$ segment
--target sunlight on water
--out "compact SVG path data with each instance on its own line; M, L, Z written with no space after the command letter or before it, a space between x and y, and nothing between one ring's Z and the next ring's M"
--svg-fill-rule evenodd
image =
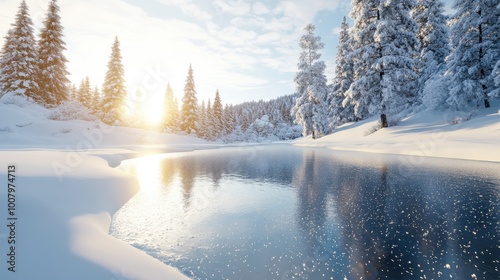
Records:
M142 189L114 217L110 233L166 263L179 268L187 275L195 279L465 279L499 279L500 245L498 240L500 185L500 165L476 162L424 159L425 165L401 168L405 158L388 156L341 153L324 150L292 148L284 146L226 149L150 157L129 161L120 167L137 176Z

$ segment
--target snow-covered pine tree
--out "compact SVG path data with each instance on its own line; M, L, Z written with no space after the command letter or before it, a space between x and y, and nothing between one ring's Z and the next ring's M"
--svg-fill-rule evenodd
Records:
M198 109L196 93L195 85L192 66L190 64L184 90L184 94L182 102L181 117L181 121L180 126L181 130L189 134L196 134L198 129Z
M225 136L230 134L236 127L236 119L233 106L231 104L231 106L227 104L226 105L223 112L223 132ZM288 112L290 112L290 108L288 108Z
M215 95L214 102L212 108L212 115L211 117L212 125L214 129L213 134L216 139L222 136L223 128L223 107L220 96L219 91L217 90Z
M98 116L100 113L101 95L98 87L96 85L93 91L92 90L92 95L91 110L94 115Z
M207 133L207 124L209 120L208 121L206 110L205 100L202 100L202 102L200 106L199 107L198 117L199 119L198 123L199 123L198 127L198 131L197 134L199 138L206 139L208 140Z
M112 52L108 64L105 79L102 88L102 95L101 120L107 124L111 125L114 124L119 124L123 119L127 94L124 77L124 70L118 37L116 37L112 47Z
M324 62L319 60L321 55L318 51L324 47L320 36L316 36L314 32L316 27L312 24L308 24L304 29L306 33L301 37L300 46L303 50L300 56L298 65L299 71L295 77L297 99L295 105L292 110L292 113L295 117L296 122L303 127L303 137L312 134L313 139L318 138L329 132L327 98L328 90L326 77L324 73L326 66Z
M66 48L63 39L63 28L61 24L61 20L59 14L59 7L56 0L52 0L49 5L47 16L44 22L44 26L41 31L38 43L38 65L39 71L37 77L37 82L40 88L40 97L45 104L52 105L56 105L60 104L64 101L68 100L70 82L67 77L68 73L66 66L67 60L63 53Z
M381 101L381 77L380 69L377 68L377 63L381 56L381 51L378 43L375 42L375 34L380 17L379 8L380 0L352 0L352 8L350 12L350 16L354 21L352 33L352 51L354 75L354 80L347 94L346 100L344 102L345 106L353 106L356 119L364 119L378 112Z
M482 48L482 58L481 63L484 73L482 74L484 77L483 84L485 88L485 93L493 97L494 97L494 92L498 86L495 83L495 75L494 71L496 63L500 56L500 2L497 0L480 0L480 12L482 17L481 26L480 24L483 45Z
M498 27L498 8L495 8L495 1L491 0L455 0L453 8L457 11L452 20L453 23L450 29L452 51L447 60L448 64L448 72L451 76L450 92L447 103L450 108L457 111L475 112L479 107L488 105L487 93L493 89L491 75L495 61L499 54L498 50L499 46L498 31L493 27Z
M210 98L208 99L203 118L200 122L201 124L200 126L202 127L204 131L203 130L204 139L210 140L214 140L216 132L213 123L213 109Z
M500 59L499 59L496 64L494 69L493 72L492 76L495 83L495 89L491 92L490 93L490 97L493 98L499 98L500 96Z
M168 83L164 100L164 129L169 132L171 132L176 131L179 114L179 111L177 101L174 95L173 90L170 85L170 83Z
M19 6L19 10L16 16L16 20L8 34L6 40L2 55L2 76L0 82L4 94L11 93L24 96L39 101L38 95L39 91L39 87L36 81L36 76L38 72L36 43L33 31L33 23L29 14L29 10L25 1L23 0Z
M69 100L77 100L78 98L78 89L75 84L72 84L70 89Z
M86 108L91 109L92 107L93 99L93 95L90 82L88 75L86 78L82 80L80 85L78 89L78 99L82 105L84 105Z
M436 75L441 74L446 70L446 58L450 52L449 28L447 24L447 18L444 14L444 6L441 0L417 0L417 3L413 9L411 14L417 23L418 27L417 38L420 44L420 51L418 63L419 85L418 93L421 98L423 91L426 82L432 77Z
M10 29L5 37L5 41L1 51L0 66L0 97L4 95L8 90L13 81L11 80L13 76L13 58L16 56L14 51L16 46L14 42L14 29Z
M381 56L377 63L377 67L381 73L382 98L379 105L372 104L373 108L379 107L375 111L387 115L389 122L396 122L398 119L397 115L414 104L417 96L418 86L418 76L416 72L416 60L418 56L418 52L419 44L417 40L416 35L418 28L417 23L410 16L410 11L414 4L412 0L386 0L381 3L380 10L380 20L377 26L377 30L375 34L375 38L381 50Z
M353 63L351 53L351 44L352 44L349 32L349 27L345 17L344 16L341 26L340 36L336 56L336 62L335 77L332 84L332 90L329 95L328 101L330 113L330 128L334 129L345 122L354 121L354 109L352 104L346 104L345 109L343 102L346 97L347 92L353 81Z

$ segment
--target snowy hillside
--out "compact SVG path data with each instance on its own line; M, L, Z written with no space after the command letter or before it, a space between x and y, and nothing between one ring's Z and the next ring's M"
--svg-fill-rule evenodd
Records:
M500 162L500 101L495 101L489 109L480 109L478 115L466 122L454 124L450 124L451 120L446 112L441 113L426 111L409 116L400 121L397 126L376 130L380 125L376 116L364 121L342 125L331 134L313 141L310 137L297 140L293 145L302 146L325 147L331 149L378 153L397 154L411 156L404 161L421 162L421 157L439 157Z
M17 218L14 226L10 229L4 226L0 230L0 248L2 252L13 252L9 266L15 273L8 271L4 265L0 271L0 279L185 279L183 275L133 247L108 235L112 215L139 190L136 179L110 166L117 166L124 159L148 153L183 151L196 148L209 148L205 141L190 137L155 133L137 129L110 127L95 122L74 120L64 121L50 120L56 110L49 110L18 97L4 97L0 101L0 179L7 181L8 166L14 166L9 174L14 175L11 188L0 187L0 208L7 209L7 191L14 190L13 216ZM0 221L8 221L3 210L0 216ZM14 251L10 248L12 239L16 241Z

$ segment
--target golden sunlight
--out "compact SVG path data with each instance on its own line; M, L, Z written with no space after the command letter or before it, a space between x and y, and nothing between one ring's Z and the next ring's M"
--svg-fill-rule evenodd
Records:
M133 114L130 116L133 123L142 124L141 126L152 128L160 128L165 118L165 113L166 115L165 108L162 106L163 102L156 101L152 98L144 100L141 104L136 105Z
M163 102L158 102L152 99L150 99L145 102L147 107L143 109L143 111L146 120L149 124L158 125L164 120L165 112L165 108L161 105L163 105Z

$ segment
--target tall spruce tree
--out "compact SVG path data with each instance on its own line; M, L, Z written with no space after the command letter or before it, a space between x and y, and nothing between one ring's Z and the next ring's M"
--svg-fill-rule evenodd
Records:
M78 96L78 100L87 108L90 109L92 108L93 99L93 95L89 77L87 76L86 78L82 80L77 92Z
M98 87L96 85L94 89L92 92L92 101L91 110L94 115L99 115L101 102L101 95Z
M393 117L413 105L417 97L418 86L417 82L418 76L415 70L419 44L416 37L418 27L416 23L410 16L410 12L413 6L413 0L389 0L383 2L380 7L380 18L375 35L375 39L379 46L381 55L377 63L377 68L379 69L381 77L382 94L380 104L372 104L373 108L380 106L376 111L386 115L394 121L398 121Z
M209 121L207 117L206 110L205 102L203 99L202 102L200 106L199 107L199 113L198 117L199 117L198 136L199 137L203 139L208 139L207 136L207 127L208 121Z
M78 89L75 84L72 84L70 88L69 100L77 100L78 98Z
M346 122L353 121L355 120L354 115L354 109L352 104L343 103L349 89L353 81L353 63L351 53L351 38L349 32L349 27L345 16L342 22L338 47L336 57L336 63L335 78L333 79L332 90L329 96L330 116L331 121L330 128L332 129Z
M204 112L203 118L201 121L201 126L203 130L202 134L204 135L204 139L211 140L215 139L215 130L213 122L213 109L211 101L211 99L208 99L207 105Z
M315 35L315 26L309 23L304 29L306 34L303 35L300 41L300 45L302 52L300 56L298 65L299 71L295 77L297 99L292 112L295 117L296 122L303 127L303 137L312 134L313 139L319 137L328 133L329 128L328 119L328 111L327 100L328 90L326 77L324 73L326 66L324 61L320 61L321 54L317 52L325 46L321 41L321 37Z
M450 29L451 43L453 49L448 59L448 71L451 76L449 99L447 99L447 103L452 110L463 111L473 112L482 106L488 106L487 94L494 89L492 75L495 61L500 54L499 49L498 25L499 17L499 11L494 1L490 0L455 0L453 7L457 11L452 20L453 23Z
M224 122L223 120L224 128L224 135L228 135L233 131L236 129L236 117L235 115L233 106L231 104L231 106L227 104L226 105L224 109L223 116ZM288 107L287 110L288 114L290 111L290 107Z
M127 95L124 76L124 70L120 48L120 44L118 38L116 37L112 47L112 52L107 66L107 70L104 82L102 88L102 93L101 120L107 124L119 124L123 119L125 111L125 104Z
M63 53L66 48L63 39L63 28L61 24L61 20L59 14L59 7L56 0L52 0L49 5L47 16L44 22L44 26L41 31L38 43L38 65L39 71L37 77L37 82L40 88L40 97L44 103L51 105L57 105L67 100L70 92L70 83L67 77L68 73L66 66L67 60Z
M353 58L354 80L348 92L345 102L346 106L352 105L356 119L364 119L378 112L382 96L380 68L378 69L377 64L381 56L381 50L379 45L375 40L374 33L375 35L380 18L379 6L381 0L352 0L352 8L350 15L354 22L352 33L352 54Z
M178 125L179 111L177 101L174 95L173 90L170 85L170 83L168 83L164 100L164 126L165 130L171 132L175 131Z
M500 59L499 59L496 64L493 72L492 75L495 85L496 88L490 93L490 97L495 98L499 98L500 96Z
M16 16L16 20L6 38L6 42L2 51L1 74L0 83L4 94L9 93L20 95L40 101L39 95L39 87L36 81L36 76L38 72L36 43L33 31L33 23L29 14L29 10L25 1L23 0L19 6L19 10Z
M417 23L418 27L417 38L420 44L420 52L417 66L419 77L419 88L418 92L421 97L425 84L430 78L436 75L441 74L446 70L446 58L450 52L449 28L447 25L447 16L444 15L444 6L441 0L417 0L417 3L413 9L411 14Z
M485 92L495 98L494 92L498 87L495 83L495 74L494 70L497 62L500 56L500 2L497 0L480 0L480 7L478 13L480 13L482 19L478 28L480 28L480 33L482 44L482 49L480 49L481 63L483 73L480 74L484 77L482 84Z
M196 134L198 130L198 109L196 93L193 71L192 67L190 64L187 76L184 89L184 94L182 102L181 117L181 121L180 126L181 130L189 134Z
M223 126L223 107L219 92L217 89L215 96L213 105L212 110L211 122L214 129L213 134L215 138L219 138L221 136L224 129Z
M15 51L16 46L14 42L14 29L10 29L5 37L5 41L1 51L0 66L0 97L6 93L9 89L12 83L13 73L13 66L14 68L13 60L15 56Z

